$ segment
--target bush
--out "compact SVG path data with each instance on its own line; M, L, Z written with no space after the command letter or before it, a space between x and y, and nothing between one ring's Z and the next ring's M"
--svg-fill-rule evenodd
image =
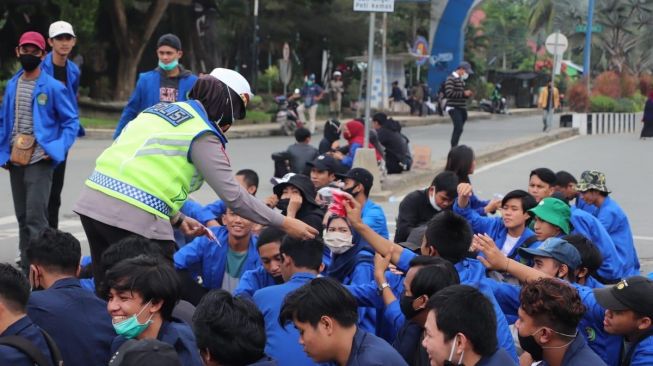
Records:
M635 103L632 99L624 98L620 99L615 102L615 107L614 112L619 113L628 113L635 112L639 109L638 108Z
M647 98L647 96L643 95L638 92L637 91L630 99L634 102L637 109L637 111L642 111L646 102Z
M638 79L634 76L630 74L622 73L621 78L621 96L624 98L628 98L633 96L637 92L638 88Z
M648 73L644 73L639 76L639 90L641 94L642 95L646 97L647 96L649 92L653 91L653 75L652 75Z
M565 99L568 100L568 104L572 111L577 112L586 112L588 109L590 104L586 81L585 79L580 79L573 84L568 90Z
M617 107L615 99L605 96L601 95L597 95L590 98L590 112L615 112Z
M594 87L592 91L592 95L603 96L609 97L614 99L618 99L622 96L621 83L620 76L616 72L612 71L606 71L597 76L593 83Z

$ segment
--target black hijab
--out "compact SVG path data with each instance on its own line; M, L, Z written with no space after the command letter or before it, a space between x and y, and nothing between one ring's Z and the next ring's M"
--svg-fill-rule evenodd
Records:
M210 75L205 75L198 78L189 93L188 98L198 100L204 107L210 120L215 122L219 125L228 125L233 123L234 119L244 119L246 112L243 102L238 94L221 81Z

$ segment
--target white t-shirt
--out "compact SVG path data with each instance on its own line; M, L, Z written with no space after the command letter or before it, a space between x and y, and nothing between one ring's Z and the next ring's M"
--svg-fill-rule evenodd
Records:
M509 255L512 250L516 245L519 239L519 237L513 237L508 234L507 233L506 239L500 251L506 255Z

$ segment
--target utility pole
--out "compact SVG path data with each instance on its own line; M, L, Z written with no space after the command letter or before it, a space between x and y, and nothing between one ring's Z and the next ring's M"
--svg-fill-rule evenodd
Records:
M371 126L371 97L372 93L373 71L373 58L374 48L375 26L375 12L370 12L369 21L368 48L368 59L367 72L366 89L365 112L365 126L364 143L363 147L367 149L369 142L369 129Z
M253 12L254 20L253 32L252 55L252 85L256 91L256 87L258 68L258 16L259 0L254 0L254 14Z
M387 110L387 104L388 100L387 93L387 13L384 12L382 19L382 81L382 110Z
M589 0L588 8L587 25L586 33L585 38L584 61L583 66L584 75L586 78L587 88L589 94L591 83L591 50L592 36L593 20L594 4L594 0Z

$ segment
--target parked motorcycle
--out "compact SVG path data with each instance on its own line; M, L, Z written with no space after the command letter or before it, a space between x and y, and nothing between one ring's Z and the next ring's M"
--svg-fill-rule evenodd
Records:
M303 126L303 123L300 119L297 111L298 105L294 100L290 100L285 96L279 96L275 98L278 108L275 117L274 122L281 124L281 129L285 135L290 136L294 135L295 130Z

